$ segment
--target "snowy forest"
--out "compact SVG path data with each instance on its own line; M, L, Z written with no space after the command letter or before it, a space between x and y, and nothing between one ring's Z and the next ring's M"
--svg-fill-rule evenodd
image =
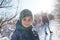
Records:
M55 4L54 4L54 10L51 11L50 13L47 11L45 13L44 11L41 11L41 12L40 11L38 13L35 13L35 11L28 6L31 4L28 2L28 0L26 0L26 2L24 2L24 0L0 0L0 40L10 40L11 39L11 36L15 30L16 28L16 24L18 20L19 19L20 11L26 8L26 6L29 3L29 5L27 6L28 8L27 9L29 9L30 8L31 11L33 11L32 13L33 13L34 16L34 20L32 24L33 25L33 28L35 31L37 31L38 35L39 35L39 38L40 40L59 40L60 39L60 0L55 0ZM45 29L44 29L46 25L44 27L42 22L42 16L44 16L46 13L49 20L49 28L46 28L47 31L47 33L45 33ZM26 3L27 2L27 4L24 5L24 3ZM33 1L32 2L34 3ZM24 7L25 6L25 8ZM38 0L37 0L38 1ZM22 2L23 1L23 2ZM31 1L30 1L31 2ZM23 3L24 2L24 3ZM24 5L24 6L23 5ZM33 8L33 7L32 7ZM37 9L38 10L38 9ZM34 13L35 13L35 14ZM50 29L49 29L50 28Z

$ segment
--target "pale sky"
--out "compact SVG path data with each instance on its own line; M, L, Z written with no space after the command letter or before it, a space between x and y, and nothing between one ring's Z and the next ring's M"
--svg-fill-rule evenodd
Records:
M31 10L33 14L34 14L38 13L42 11L45 12L49 12L50 13L54 8L54 0L20 0L20 3L19 8L20 6L19 10L27 9Z
M18 0L20 1L16 0L12 0L12 3L9 4L14 6L10 8L4 8L0 9L0 13L1 17L4 13L5 16L5 12L7 16L6 17L10 17L12 14L12 16L16 13L16 9L17 9L16 7L18 6L18 11L17 10L18 16L23 9L27 9L31 10L33 14L39 13L43 11L43 12L47 12L50 13L54 8L54 6L55 0ZM17 3L17 1L18 1L18 2ZM20 4L18 4L18 3L19 3ZM2 14L2 15L1 16L1 14ZM9 16L9 15L10 15L10 16Z

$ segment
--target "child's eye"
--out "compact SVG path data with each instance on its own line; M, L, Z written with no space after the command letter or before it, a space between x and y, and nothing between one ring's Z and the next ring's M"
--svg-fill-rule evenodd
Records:
M23 20L26 21L26 19Z
M31 19L28 19L28 21L31 21Z

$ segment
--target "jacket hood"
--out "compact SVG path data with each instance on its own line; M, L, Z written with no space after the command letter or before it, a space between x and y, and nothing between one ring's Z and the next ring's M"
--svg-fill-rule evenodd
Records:
M31 11L27 9L23 9L25 10L22 10L19 17L19 21L21 22L22 18L30 16L32 19L33 21L33 16Z

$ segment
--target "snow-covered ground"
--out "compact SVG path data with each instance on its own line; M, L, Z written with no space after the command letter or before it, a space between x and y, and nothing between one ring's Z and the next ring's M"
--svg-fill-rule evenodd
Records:
M48 35L45 35L44 29L41 34L40 30L39 33L40 40L45 40L45 37L48 38L46 40L60 40L60 26L59 28L60 24L57 24L57 22L53 20L51 21L50 22L50 27L49 25L50 28L53 33L51 35L47 29L48 33ZM0 39L1 40L11 40L9 38L5 37L1 38ZM1 36L1 35L0 34L0 36Z
M55 21L51 21L50 26L50 27L53 32L52 36L52 40L60 40L60 24L59 23Z
M51 22L50 20L50 26L49 26L51 30L53 33L51 35L47 29L48 32L48 36L47 34L46 37L47 39L46 40L56 40L60 40L60 23L59 25L56 21L52 20ZM44 31L44 29L42 33L43 34L39 34L40 36L40 40L45 40L45 36Z

